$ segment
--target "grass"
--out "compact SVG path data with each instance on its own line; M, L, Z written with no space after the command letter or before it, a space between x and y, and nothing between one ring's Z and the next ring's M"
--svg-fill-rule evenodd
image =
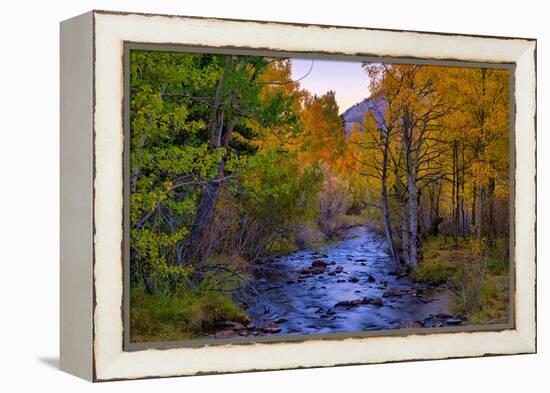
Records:
M468 324L483 324L506 323L509 317L509 301L510 297L509 288L509 259L498 254L496 250L491 251L487 260L487 266L482 286L479 287L480 281L481 261L474 255L471 239L459 239L456 245L451 239L440 236L427 238L422 246L423 259L420 265L411 275L412 279L417 282L422 282L436 285L448 282L453 285L456 296L454 311L466 316Z
M481 292L481 307L477 310L472 310L468 313L469 323L474 324L503 323L508 322L509 316L509 295L510 285L508 271L504 273L496 275L488 273Z
M201 337L215 331L215 325L217 321L230 320L244 323L248 322L248 317L229 296L222 292L198 290L189 292L177 297L163 297L158 294L148 294L143 287L139 286L131 289L130 310L131 342L152 342L186 340Z
M457 273L459 267L454 264L445 261L435 260L428 261L430 262L423 261L421 265L414 271L411 274L412 279L416 282L421 282L433 285L437 285L445 283Z

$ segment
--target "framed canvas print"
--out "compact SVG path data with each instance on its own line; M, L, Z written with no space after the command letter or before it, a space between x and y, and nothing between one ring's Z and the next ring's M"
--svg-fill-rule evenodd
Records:
M535 39L496 37L95 11L61 23L61 369L89 380L98 381L526 353L536 352L536 100L536 43Z

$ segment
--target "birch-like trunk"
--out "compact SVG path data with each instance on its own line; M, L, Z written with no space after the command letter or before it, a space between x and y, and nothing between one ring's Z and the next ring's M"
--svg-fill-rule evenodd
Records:
M418 264L418 224L419 220L418 213L418 191L416 181L416 175L414 169L410 168L411 170L407 171L407 179L409 199L409 225L410 229L409 254L409 265L414 271Z
M408 221L406 201L402 200L401 203L401 220L402 254L404 261L409 261L409 245L410 241L409 236L409 225Z
M409 211L409 252L408 265L414 271L418 265L419 260L418 237L419 218L418 207L418 203L419 197L417 183L417 153L413 147L412 134L412 115L407 111L403 120L403 141L406 169L406 176L408 197Z
M482 237L484 233L484 224L483 226L484 217L485 187L480 185L478 189L478 202L476 212L477 215L476 220L476 239L478 248L480 250Z
M384 219L385 233L392 260L397 270L400 271L401 267L396 248L393 239L390 213L388 200L387 183L388 159L389 153L390 133L386 131L383 155L381 178L381 191L382 207Z

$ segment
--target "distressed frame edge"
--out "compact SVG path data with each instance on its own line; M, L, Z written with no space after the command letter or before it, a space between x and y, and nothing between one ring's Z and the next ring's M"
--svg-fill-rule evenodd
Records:
M60 23L60 157L60 268L59 297L60 313L59 317L60 329L59 334L60 370L90 381L94 381L93 348L93 245L93 106L94 97L93 88L94 73L93 58L94 47L93 26L94 12L90 11Z
M527 332L521 329L524 334L517 335L518 340L521 341L524 351L514 352L512 353L531 353L536 352L536 315L533 315L535 324L533 327L534 331ZM194 375L203 374L203 372L195 372L190 374L180 373L165 375L160 375L124 377L119 378L115 377L111 377L103 378L101 375L98 379L95 374L93 379L98 381L103 380L130 379L168 376L189 375ZM531 48L526 48L525 53L533 59L532 55L534 52L535 58L534 68L535 75L534 76L535 83L534 87L536 90L536 40L527 39L526 42L535 41ZM535 120L534 126L530 130L535 138L534 149L536 153L536 97L534 101L533 99ZM391 360L387 362L399 361L420 360L425 360L441 358L450 358L447 356L441 356L439 357L435 357L408 359L405 357L399 360ZM476 355L471 355L455 356L458 357L482 356L506 354L504 350L502 353L495 353ZM216 373L229 372L260 371L258 370L240 370L238 371L225 371L213 372ZM527 233L527 235L536 235L536 227L533 227L533 233ZM113 363L116 363L122 359L118 358L112 359ZM358 364L374 363L381 363L379 362L363 362ZM284 23L277 22L273 22L274 24L285 25ZM536 226L536 213L533 218ZM312 365L307 367L325 367ZM341 364L334 364L326 366L336 366ZM533 185L536 187L536 177ZM536 262L536 248L535 251L534 256ZM536 194L534 207L536 208ZM535 164L535 176L536 174L536 161ZM534 279L536 280L536 269ZM358 363L345 363L348 364L356 364ZM300 367L291 367L290 368L302 368ZM426 33L429 34L438 34L436 33ZM283 367L281 369L285 369L288 367ZM456 37L460 35L452 35ZM535 297L531 300L536 300ZM102 371L106 371L104 368ZM136 15L132 13L131 15Z

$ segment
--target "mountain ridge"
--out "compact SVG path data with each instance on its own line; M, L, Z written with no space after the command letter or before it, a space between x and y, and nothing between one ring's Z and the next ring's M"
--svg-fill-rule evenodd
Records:
M352 132L354 124L358 124L361 131L363 130L363 122L366 113L370 111L379 122L382 122L382 117L384 114L384 107L385 103L384 99L378 96L377 97L369 96L345 110L341 115L345 122L345 130L346 138Z

